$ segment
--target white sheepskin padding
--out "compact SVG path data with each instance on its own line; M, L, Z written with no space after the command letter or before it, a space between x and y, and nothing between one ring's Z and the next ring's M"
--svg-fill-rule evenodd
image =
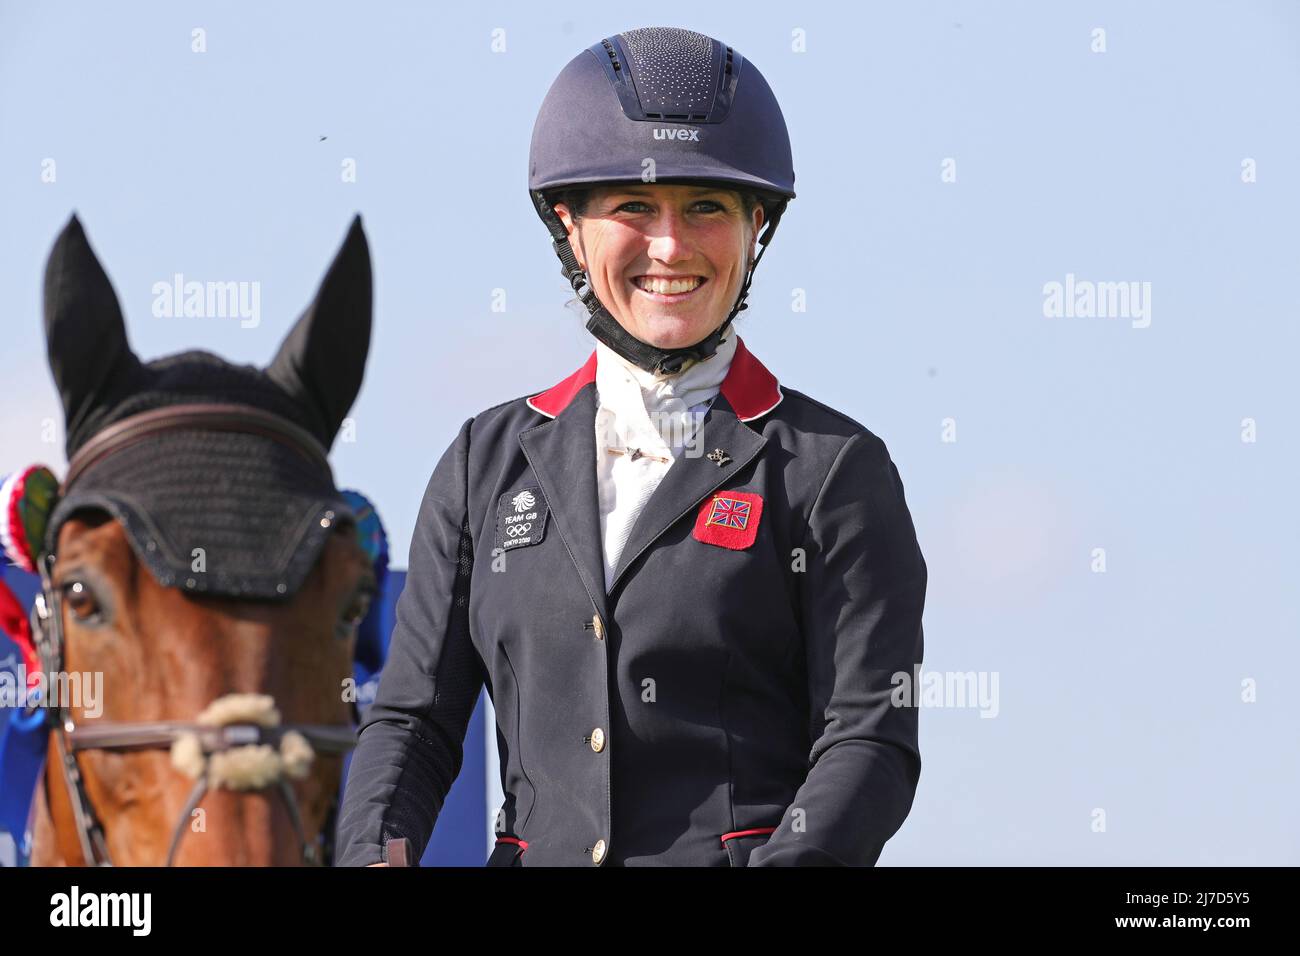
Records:
M248 745L214 753L210 756L208 770L209 782L212 787L234 790L254 790L261 789L279 780L284 768L282 759L277 750L269 745Z
M258 790L275 783L285 775L299 780L307 776L316 754L308 741L300 732L289 730L281 738L279 750L268 744L249 744L205 754L199 735L187 732L178 736L171 746L171 763L179 771L194 779L206 774L209 787L233 790ZM196 722L208 726L224 726L232 724L254 724L266 727L278 726L280 715L271 696L256 694L229 694L215 700L196 718Z
M302 779L307 776L315 755L312 747L305 737L296 731L289 730L285 733L281 740L280 751L286 774L295 779Z
M216 699L196 718L196 723L218 726L234 723L254 723L263 726L278 726L281 717L275 706L273 697L269 695L245 693L232 693Z
M175 739L170 749L170 759L173 767L190 778L197 779L204 771L206 764L206 760L198 735L191 733L184 733Z

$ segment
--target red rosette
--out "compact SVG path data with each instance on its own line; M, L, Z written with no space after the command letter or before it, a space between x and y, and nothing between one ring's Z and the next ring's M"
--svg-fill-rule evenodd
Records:
M0 484L0 546L11 563L30 573L37 573L37 559L43 544L44 531L57 496L58 481L50 470L42 465L34 465L6 477Z
M5 581L0 577L0 627L18 646L22 656L29 683L34 679L40 668L39 659L32 637L29 619L25 610Z

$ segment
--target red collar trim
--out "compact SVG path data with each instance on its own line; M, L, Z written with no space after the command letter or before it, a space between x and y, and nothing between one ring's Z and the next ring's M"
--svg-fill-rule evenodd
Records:
M735 411L739 421L749 421L761 417L774 409L783 400L783 394L776 378L747 348L742 338L737 335L737 348L720 391Z
M527 404L536 411L550 418L556 417L572 400L582 388L595 381L597 365L597 353L593 350L584 365L560 382L544 392L527 399Z
M763 416L775 408L783 399L783 393L776 378L747 348L742 338L737 335L737 346L726 376L720 387L721 393L734 410L740 421L749 421ZM581 389L595 381L597 364L597 352L593 350L583 366L549 389L526 400L528 405L536 411L553 419L564 410Z

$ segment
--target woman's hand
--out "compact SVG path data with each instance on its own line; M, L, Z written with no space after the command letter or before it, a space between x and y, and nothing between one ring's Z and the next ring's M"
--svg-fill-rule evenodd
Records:
M372 867L387 867L390 865L386 862L378 862L376 863L367 865L367 868Z

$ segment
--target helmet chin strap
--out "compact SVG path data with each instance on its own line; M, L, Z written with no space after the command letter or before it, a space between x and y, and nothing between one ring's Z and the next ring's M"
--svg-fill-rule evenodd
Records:
M762 247L750 266L736 302L725 320L709 335L693 345L670 349L656 347L633 336L613 317L596 296L586 272L578 262L568 241L567 231L541 190L531 193L534 203L552 235L552 245L562 264L561 272L590 314L586 329L618 354L642 369L657 374L673 374L678 372L691 360L702 361L712 356L725 337L733 319L748 306L745 302L756 267L772 237L784 208L784 202L774 213L758 241Z

